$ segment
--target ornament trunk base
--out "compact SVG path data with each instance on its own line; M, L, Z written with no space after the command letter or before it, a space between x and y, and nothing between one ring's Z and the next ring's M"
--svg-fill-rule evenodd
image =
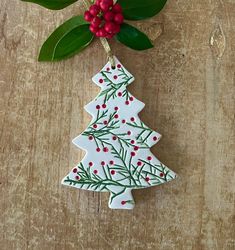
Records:
M117 194L111 194L109 200L109 208L114 209L133 209L135 205L135 204L131 191L131 189L127 189Z

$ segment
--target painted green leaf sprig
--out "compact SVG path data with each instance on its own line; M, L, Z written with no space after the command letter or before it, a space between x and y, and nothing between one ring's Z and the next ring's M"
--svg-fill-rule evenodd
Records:
M140 20L152 17L160 12L165 5L167 0L117 0L114 4L113 0L96 0L89 3L91 3L90 9L85 12L84 17L80 15L71 18L55 29L45 42L41 48L39 56L39 61L56 61L68 58L78 53L88 46L93 41L94 37L103 37L109 39L113 38L130 48L136 50L144 50L152 48L153 45L147 35L131 25L124 22L124 19L129 20ZM21 0L25 2L31 2L52 10L60 10L78 1L76 0Z

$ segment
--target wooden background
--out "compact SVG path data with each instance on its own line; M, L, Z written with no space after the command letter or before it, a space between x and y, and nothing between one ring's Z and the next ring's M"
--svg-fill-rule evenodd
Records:
M129 89L134 96L146 103L146 107L140 116L144 122L163 135L163 139L153 150L160 160L181 176L177 180L161 186L134 192L137 207L132 211L113 211L108 208L108 193L96 193L69 188L60 185L60 181L85 154L73 146L70 141L85 128L90 120L89 115L83 110L83 106L94 98L99 90L91 81L91 77L106 63L106 56L98 40L81 54L71 59L58 63L37 63L37 56L40 46L52 30L69 17L81 12L80 4L76 4L58 12L49 11L38 6L21 2L17 0L1 0L0 5L0 181L0 250L46 249L129 250L171 250L209 249L228 250L235 249L235 126L234 122L235 104L235 0L170 0L162 13L156 18L143 22L154 36L158 30L153 27L163 27L163 32L155 41L155 48L146 52L136 52L112 41L113 51L129 71L137 78Z

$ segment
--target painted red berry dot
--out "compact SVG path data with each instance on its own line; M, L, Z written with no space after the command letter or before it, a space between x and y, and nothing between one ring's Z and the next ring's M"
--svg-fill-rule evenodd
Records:
M113 78L116 80L118 78L117 74L116 76L115 74Z
M121 201L121 205L125 205L126 203L126 201Z
M114 161L112 159L109 163L111 164L109 165L113 165L114 163Z
M99 152L102 150L99 148L97 148L96 151Z
M99 83L103 83L103 79L99 79Z
M124 118L122 121L123 124L127 122L126 121Z
M118 63L117 68L121 68L121 64L119 64Z
M105 125L109 124L107 123L109 122L105 120L103 123Z
M77 181L78 180L81 178L78 176L75 177Z
M73 170L73 173L77 173L77 169L75 167Z
M154 141L157 141L157 137L155 135L153 138Z
M134 99L132 96L128 99L131 101L135 100Z
M135 152L131 152L131 156L133 157L137 154Z
M110 70L109 66L108 68L106 68L107 71L111 71Z
M104 152L108 152L109 151L107 147L104 147L103 150Z
M164 173L160 173L160 177L164 177Z
M136 151L140 148L138 146L134 146L134 150Z
M102 108L106 108L107 107L106 104L102 104Z
M105 162L103 161L101 161L101 165L104 166L105 164Z
M114 175L116 173L115 170L111 170L110 174L111 172L111 175Z
M149 156L148 155L147 160L151 161L149 160L152 160L152 158L153 157Z
M116 119L120 116L117 114L115 114L114 117Z
M118 138L115 136L113 136L112 139L115 140Z
M93 140L93 136L90 135L88 138L89 140Z
M144 179L148 182L151 180L149 179L151 178L147 177Z
M100 109L100 105L97 105L96 108L97 109L99 110Z
M142 162L138 161L137 164L137 166L141 166L142 164Z
M95 130L97 128L97 124L94 124L93 127Z
M126 103L124 104L129 105L129 101L128 100L124 102Z
M127 131L127 135L131 135L131 131Z
M133 140L130 141L132 145L133 144L136 142Z
M133 122L135 121L135 118L133 117L132 116L130 120Z
M93 173L96 174L99 172L96 170L94 170Z
M89 162L89 166L92 167L93 166L93 162Z
M115 107L114 110L116 111L120 108L117 107Z
M122 92L118 92L118 96L121 97L122 96Z

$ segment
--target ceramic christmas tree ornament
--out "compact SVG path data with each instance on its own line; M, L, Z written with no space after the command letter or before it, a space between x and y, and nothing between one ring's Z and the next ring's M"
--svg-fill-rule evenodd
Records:
M106 53L109 62L104 66L102 70L93 77L92 81L102 89L95 100L85 106L86 111L91 115L92 119L86 130L72 141L76 146L86 151L85 157L71 171L62 181L62 184L85 190L110 193L109 207L113 209L132 209L135 203L131 193L132 189L140 189L162 184L176 178L176 174L159 161L151 152L150 148L160 140L161 135L146 126L138 117L139 112L144 108L144 104L131 95L127 88L134 80L133 76L129 73L112 53L108 40L114 38L119 42L128 47L135 50L146 50L154 46L146 34L129 24L124 20L141 20L152 17L161 11L168 0L82 0L85 10L84 14L75 16L66 21L53 32L44 43L40 50L39 61L56 61L68 58L80 52L91 44L95 37L98 37ZM62 9L77 2L77 0L21 0L35 3L53 10Z
M132 209L134 206L134 200L131 193L131 189L140 189L162 184L172 180L176 177L175 173L169 169L163 164L151 153L150 148L159 141L161 135L146 126L138 117L138 113L144 108L144 104L131 95L127 88L128 85L134 81L134 77L127 71L119 61L115 57L115 69L112 69L111 63L107 63L103 69L93 77L92 81L102 89L95 100L85 106L86 111L91 114L92 120L87 129L72 141L78 147L86 151L84 159L63 179L62 184L82 189L101 192L110 192L109 207L115 209Z

